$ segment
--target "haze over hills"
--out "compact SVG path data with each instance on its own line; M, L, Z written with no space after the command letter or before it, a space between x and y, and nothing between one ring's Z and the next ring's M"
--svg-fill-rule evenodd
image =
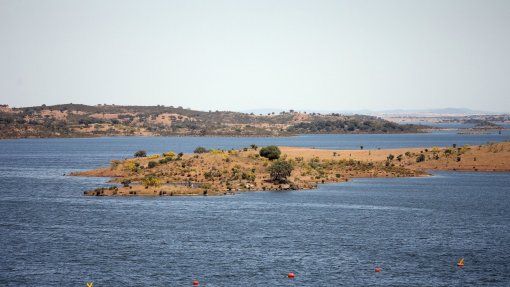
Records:
M295 110L301 112L305 111L309 113L315 112L316 113L326 114L333 113L339 113L348 115L359 114L372 115L377 116L389 114L398 114L407 115L420 114L443 115L487 115L510 114L510 112L495 112L491 111L475 110L467 108L458 108L446 107L448 108L426 109L402 109L380 110L371 110L367 109L357 110L321 110L309 109L305 110L297 109ZM251 109L241 110L238 112L260 114L279 113L283 111L290 111L283 109L266 108L268 109L260 108L262 109Z

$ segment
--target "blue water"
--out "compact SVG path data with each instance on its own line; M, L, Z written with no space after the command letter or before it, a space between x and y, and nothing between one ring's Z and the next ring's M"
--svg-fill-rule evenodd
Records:
M190 286L193 279L201 280L200 286L510 286L510 173L437 173L432 178L360 179L340 184L322 185L318 190L285 192L255 192L223 197L178 197L144 198L84 197L82 191L105 185L105 179L68 177L63 173L106 165L109 160L128 156L141 147L153 153L169 150L189 152L199 145L221 148L241 147L254 143L261 145L272 143L299 146L338 148L424 146L475 143L508 139L508 135L461 135L440 133L427 136L417 135L304 136L289 138L119 138L12 140L0 141L0 286L85 286L86 281L94 281L94 286ZM462 270L454 265L459 257L465 257L466 265ZM295 272L296 280L286 279L287 272ZM381 266L381 273L374 273L375 266Z
M37 157L38 152L46 153L49 147L60 155L73 155L82 153L90 159L102 164L106 163L113 158L119 158L132 157L135 150L143 149L151 153L159 153L170 150L178 152L190 153L198 146L209 148L226 149L248 147L251 143L260 146L272 145L306 147L312 147L324 149L359 149L362 145L364 149L389 148L436 147L446 147L455 144L459 146L467 144L482 144L490 142L510 141L510 131L506 130L499 134L493 131L488 134L459 134L455 131L439 131L431 133L413 134L351 134L329 135L304 135L289 137L239 137L235 138L229 137L112 137L90 138L54 139L32 139L0 140L0 152L5 155L15 153L19 156L26 157ZM70 168L76 168L75 164Z

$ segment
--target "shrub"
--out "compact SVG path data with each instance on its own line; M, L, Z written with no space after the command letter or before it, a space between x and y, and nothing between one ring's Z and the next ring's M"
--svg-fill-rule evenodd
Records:
M257 176L253 173L248 173L244 172L241 174L241 178L244 180L247 180L252 182L255 181L256 177Z
M423 154L421 154L416 157L416 162L421 162L425 161L425 155Z
M130 160L131 161L126 161L124 164L124 168L131 171L136 172L138 171L140 167L140 163L139 162Z
M118 160L113 160L109 162L111 163L110 164L111 168L116 168L121 162Z
M287 182L287 177L289 177L290 176L293 169L293 167L291 163L287 161L281 160L277 160L279 161L275 161L269 166L268 170L271 176L271 180L274 182L279 183L283 183Z
M202 147L197 147L194 151L194 153L199 153L197 154L203 153L207 153L208 151L206 148Z
M153 161L149 161L148 164L148 168L153 168L157 166L157 162Z
M142 179L142 183L145 187L154 186L156 187L161 185L161 183L159 179L152 175L149 175Z
M177 155L173 152L171 151L168 152L165 152L162 154L164 157L173 158Z
M200 184L199 187L199 188L206 189L211 189L212 185L209 183L202 183L204 184Z
M131 180L127 179L125 180L124 180L120 183L125 187L129 187L129 186L131 182Z
M138 150L138 151L134 153L134 157L145 157L147 156L147 152L144 150Z
M267 146L263 148L261 148L259 152L260 156L267 158L270 160L272 160L279 159L281 152L277 146L271 145L272 146Z

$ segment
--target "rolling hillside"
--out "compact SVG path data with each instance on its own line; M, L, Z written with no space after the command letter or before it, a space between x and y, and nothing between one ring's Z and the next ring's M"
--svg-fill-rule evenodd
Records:
M0 106L0 138L15 138L80 137L111 136L157 136L180 135L202 136L207 135L260 136L282 136L296 134L319 133L410 133L419 132L424 126L408 125L401 125L372 116L310 113L282 112L278 114L272 113L262 115L225 111L201 111L169 106L132 106L100 105L92 106L76 104L64 104L64 105L24 107L20 108L11 108L5 105Z

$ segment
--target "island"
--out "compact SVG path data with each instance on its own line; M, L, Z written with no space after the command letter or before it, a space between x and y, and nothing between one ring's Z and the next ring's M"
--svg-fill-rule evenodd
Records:
M482 171L497 172L510 171L510 142L504 142L462 146L398 149L384 149L366 150L361 146L359 150L327 150L308 148L267 146L261 148L255 145L235 150L206 149L198 146L192 154L183 154L170 151L160 154L148 155L142 150L136 152L133 158L122 160L111 160L110 166L87 171L76 172L69 174L75 176L108 177L113 185L83 192L88 196L173 196L196 195L225 195L248 191L267 191L313 189L319 184L344 182L354 178L389 177L406 177L429 176L429 170L454 171Z

